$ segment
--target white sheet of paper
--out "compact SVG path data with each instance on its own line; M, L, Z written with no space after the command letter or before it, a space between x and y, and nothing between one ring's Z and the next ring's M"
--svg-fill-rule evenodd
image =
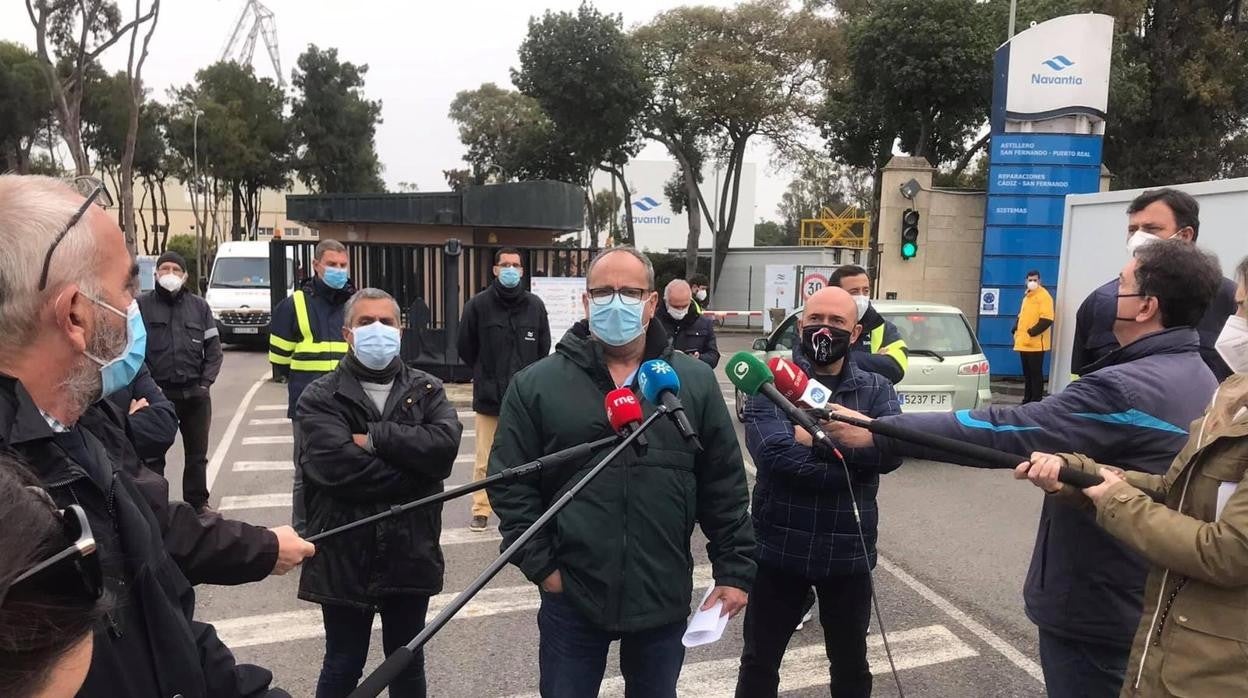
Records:
M698 610L690 620L682 640L685 647L693 647L713 643L720 639L730 619L727 615L721 615L723 604L722 600L717 602L711 609L704 611ZM698 605L699 610L706 601L714 587L708 588Z
M1219 520L1227 503L1239 486L1239 482L1224 482L1220 484L1217 494L1215 514L1215 521Z

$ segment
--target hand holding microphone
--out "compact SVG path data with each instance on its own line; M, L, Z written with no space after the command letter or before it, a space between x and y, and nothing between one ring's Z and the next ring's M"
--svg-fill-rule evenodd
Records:
M736 388L751 396L761 394L778 407L794 423L809 433L814 444L821 444L829 448L835 447L825 430L809 414L797 407L777 389L772 371L759 359L749 352L742 351L735 353L726 366L725 371L730 380Z

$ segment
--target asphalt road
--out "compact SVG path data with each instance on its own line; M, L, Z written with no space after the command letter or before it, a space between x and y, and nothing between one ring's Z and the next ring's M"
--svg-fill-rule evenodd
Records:
M880 564L875 573L881 613L901 685L907 696L1043 696L1034 628L1022 612L1021 588L1033 544L1041 497L1033 487L1014 482L1008 474L913 459L881 480ZM286 387L272 383L263 351L228 347L223 372L213 392L214 412L209 473L213 504L227 516L270 527L288 522L290 514L291 450L289 422L285 420ZM427 646L427 668L430 696L474 698L538 695L536 591L515 568L508 567ZM312 696L324 648L319 607L296 600L297 572L240 588L199 586L197 617L214 623L242 661L264 665L276 673L277 683L296 696ZM435 611L456 595L498 554L498 534L468 532L469 506L467 499L450 502L444 508L445 593L432 601ZM732 621L720 642L688 650L681 681L681 696L732 696L741 644L741 618ZM827 696L828 669L818 619L794 635L782 672L782 696ZM899 695L875 620L869 638L876 697ZM462 407L465 435L449 486L470 481L474 435L471 411ZM704 589L709 581L704 539L695 533L695 588ZM612 652L602 695L623 695L616 654ZM168 454L171 492L180 493L181 443ZM724 354L748 346L749 337L722 337ZM374 631L369 670L382 659L379 625ZM731 388L721 375L725 397L731 400Z

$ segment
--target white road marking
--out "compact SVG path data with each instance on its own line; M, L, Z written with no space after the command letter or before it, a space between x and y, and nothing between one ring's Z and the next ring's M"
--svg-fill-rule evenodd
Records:
M445 546L495 541L502 540L497 528L491 527L484 531L472 531L467 527L459 528L443 529L440 538L440 545Z
M211 491L225 457L250 403L259 389L268 379L271 372L267 371L250 388L238 405L233 416L213 453L206 470L206 479L207 489Z
M455 465L466 464L475 464L475 455L466 455L457 457L454 462Z
M293 496L291 492L266 494L223 496L218 507L218 511L225 511L266 508L291 507Z
M293 461L279 461L236 461L231 469L235 472L278 471L294 471Z
M288 411L288 405L284 403L282 404L272 404L258 405L253 409L256 411Z
M243 437L241 445L245 446L256 445L261 445L284 444L293 445L293 434L288 435L267 436L253 437Z
M287 418L263 418L261 419L250 419L248 425L251 426L264 426L287 425L291 425L291 419Z
M743 460L745 469L750 476L757 477L757 469L749 453L744 449L742 449Z
M468 418L475 417L475 412L468 410L458 410L457 413L457 417L462 420Z
M924 584L884 557L879 555L877 564L946 614L985 643L1006 657L1010 662L1042 684L1044 683L1043 673L1039 665L1000 637L959 609Z
M890 635L890 644L897 670L911 669L978 656L977 652L941 624L895 632ZM689 663L682 668L677 691L682 698L713 698L733 695L740 663L738 657ZM779 691L786 692L826 685L829 679L826 652L822 643L787 649L780 672L781 678ZM874 634L867 639L868 659L874 675L886 675L890 670L880 637ZM625 696L624 681L620 675L604 679L598 696ZM540 698L538 693L516 695L511 698Z
M314 609L232 618L213 622L219 636L228 647L236 648L287 642L322 637L324 632L321 610ZM526 584L520 586L485 588L454 617L455 621L538 609L540 598L535 585ZM428 618L442 611L460 592L446 592L430 598ZM711 565L699 565L694 568L694 590L700 590L711 582ZM374 630L380 630L380 617L374 621Z

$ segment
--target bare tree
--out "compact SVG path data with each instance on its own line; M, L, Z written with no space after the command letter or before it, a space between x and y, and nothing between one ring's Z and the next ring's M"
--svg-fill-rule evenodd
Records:
M139 128L139 117L144 98L141 75L144 64L148 56L149 44L158 22L160 0L153 0L147 15L151 17L147 32L143 39L137 62L135 54L140 24L135 23L132 27L127 72L129 82L130 104L129 124L120 165L120 202L123 221L122 226L128 248L133 253L137 253L134 196L134 158ZM142 0L135 0L135 15L139 17L142 7Z
M108 0L25 0L28 16L36 32L36 50L50 87L61 133L79 175L90 174L91 168L82 139L81 110L87 68L106 50L140 25L154 17L151 11L122 25L116 4ZM63 65L67 73L58 76L58 64Z

